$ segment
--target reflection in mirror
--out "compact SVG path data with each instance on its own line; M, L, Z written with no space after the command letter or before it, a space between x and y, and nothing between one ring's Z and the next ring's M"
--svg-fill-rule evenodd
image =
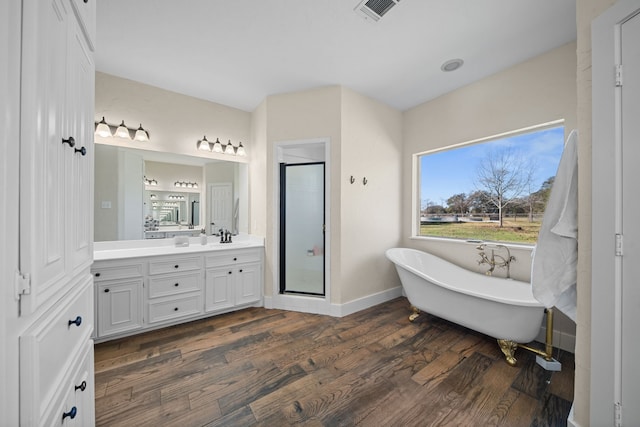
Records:
M145 190L145 230L156 230L147 226L147 220L154 220L160 226L186 224L189 226L200 226L200 208L200 193L188 193L164 191Z
M236 208L233 212L233 232L248 232L248 180L247 164L224 161L99 144L95 144L94 241L105 241L171 237L176 234L192 233L196 236L202 228L212 235L212 217L211 208L207 202L209 187L222 184L231 185L233 204Z

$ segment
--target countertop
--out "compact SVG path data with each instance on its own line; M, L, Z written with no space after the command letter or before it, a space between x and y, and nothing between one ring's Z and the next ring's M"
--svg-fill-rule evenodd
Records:
M200 237L192 237L188 238L189 246L176 246L174 238L160 239L130 240L102 242L94 242L94 261L110 260L143 257L162 255L178 255L205 252L260 247L264 247L264 237L256 236L245 234L240 234L232 237L232 243L219 243L219 236L207 236L207 245L202 245L200 241Z

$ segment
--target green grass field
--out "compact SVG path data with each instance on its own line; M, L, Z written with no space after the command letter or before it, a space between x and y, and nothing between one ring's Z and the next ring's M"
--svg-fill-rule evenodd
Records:
M472 239L498 241L528 244L535 244L537 239L541 224L539 221L529 222L525 217L516 221L509 219L504 219L502 229L497 222L470 222L448 223L439 223L420 225L420 236L426 236L456 238L469 240Z

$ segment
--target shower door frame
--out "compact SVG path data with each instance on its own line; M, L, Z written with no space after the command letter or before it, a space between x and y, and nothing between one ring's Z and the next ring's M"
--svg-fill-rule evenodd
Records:
M325 207L326 203L326 194L325 190L326 176L326 165L323 160L318 162L290 163L280 163L280 231L279 241L280 243L280 271L279 290L280 294L294 294L320 297L324 297L326 293L325 272L324 264L325 232L326 211ZM323 208L322 231L322 252L323 261L322 276L322 292L309 292L287 289L286 279L287 275L282 273L286 271L287 260L286 257L287 250L286 241L287 232L286 227L286 195L283 191L286 187L286 173L282 173L288 167L314 166L316 165L322 165L323 184L322 191L322 204Z
M273 261L273 267L271 289L271 295L265 294L265 307L270 308L330 315L336 315L340 312L340 308L331 304L331 198L331 172L330 137L321 137L312 139L279 141L273 143L272 178L272 203L273 209L271 237L272 244L270 250ZM299 294L280 294L280 287L280 194L280 163L300 163L321 162L325 162L325 181L324 185L325 201L324 213L325 221L324 274L325 296L318 296Z

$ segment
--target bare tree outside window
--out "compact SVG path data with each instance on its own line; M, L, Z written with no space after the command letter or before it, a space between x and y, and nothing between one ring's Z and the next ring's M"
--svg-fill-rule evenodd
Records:
M499 224L503 228L503 212L507 206L515 202L532 186L534 165L520 154L516 153L509 147L488 151L485 157L478 164L476 171L476 184L479 190L484 192L488 197L490 201L498 210Z

